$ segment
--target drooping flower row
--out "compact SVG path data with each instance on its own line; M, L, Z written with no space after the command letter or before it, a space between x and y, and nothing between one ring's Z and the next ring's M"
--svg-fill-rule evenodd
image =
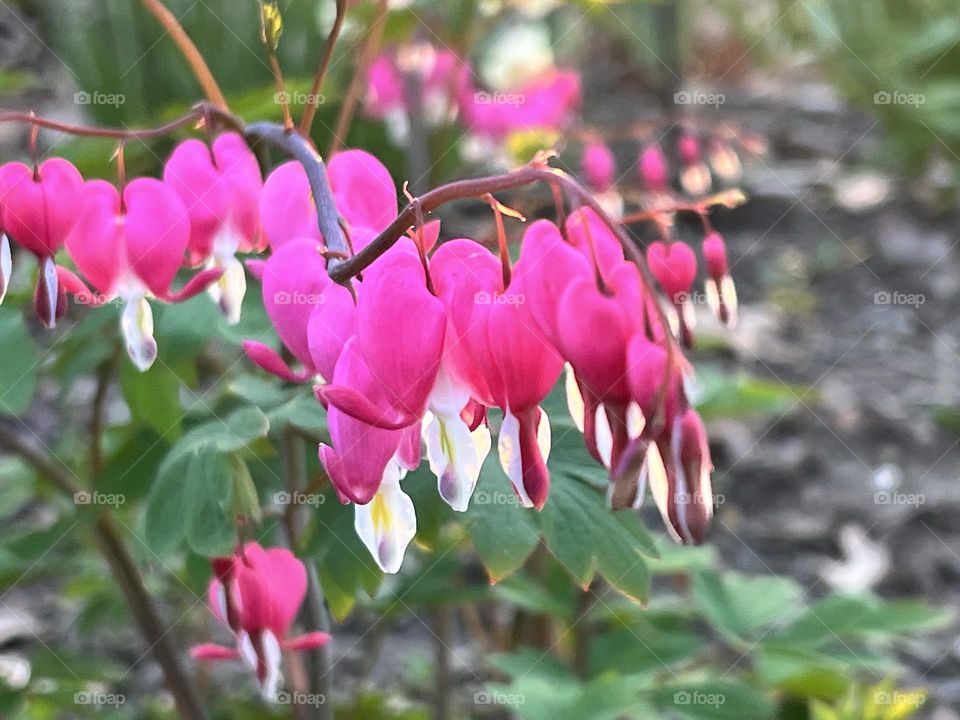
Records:
M513 266L473 240L462 238L436 244L439 228L435 221L410 232L345 288L329 279L303 169L291 163L272 174L264 191L283 199L285 211L272 218L270 259L249 264L262 281L264 306L282 342L301 367L289 367L275 350L254 340L244 344L249 357L263 368L289 381L314 381L316 397L327 408L331 443L320 447L320 458L342 501L355 503L356 529L378 563L386 572L396 572L416 528L415 509L400 482L426 458L444 500L455 510L466 511L491 444L490 408L501 410L497 448L501 466L522 506L542 509L549 491L550 422L540 405L567 366L567 400L590 454L610 472L610 501L614 508L639 507L648 484L670 532L682 542L699 542L712 512L709 452L702 423L685 398L682 380L688 369L658 308L664 300L645 281L606 222L587 207L571 213L562 228L544 219L533 223L524 232L519 260ZM375 158L361 151L347 151L330 159L329 174L353 251L360 251L397 216L396 193L388 172ZM648 247L648 264L668 302L681 309L698 271L695 252L683 242L659 242ZM728 286L725 249L720 235L712 234L704 243L710 284Z

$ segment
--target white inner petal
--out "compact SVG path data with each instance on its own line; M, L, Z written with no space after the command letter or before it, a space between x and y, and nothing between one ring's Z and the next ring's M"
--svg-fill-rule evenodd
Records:
M208 293L217 304L228 323L232 325L239 322L243 299L246 292L246 278L243 264L234 256L239 247L240 237L228 223L224 225L213 240L213 252L207 264L207 268L221 268L225 270L219 280L208 287Z
M598 453L604 466L609 470L611 466L613 443L613 438L612 431L607 413L605 408L602 404L598 404L595 413L595 440Z
M140 371L145 371L151 367L157 356L157 345L153 335L154 329L152 310L142 289L128 291L123 295L124 305L121 315L121 329L126 342L126 349L131 360Z
M501 466L513 485L515 491L524 507L533 507L533 503L527 494L522 481L522 462L519 441L519 424L515 416L506 409L498 437L498 450Z
M0 234L0 304L4 299L10 282L12 271L12 259L10 243L6 234Z

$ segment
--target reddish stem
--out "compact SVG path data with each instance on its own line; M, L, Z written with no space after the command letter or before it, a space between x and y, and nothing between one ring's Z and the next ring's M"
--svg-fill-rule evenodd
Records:
M333 55L333 51L346 17L347 0L336 0L336 16L314 75L313 81L299 127L302 134L309 136L313 121L319 102L319 94Z

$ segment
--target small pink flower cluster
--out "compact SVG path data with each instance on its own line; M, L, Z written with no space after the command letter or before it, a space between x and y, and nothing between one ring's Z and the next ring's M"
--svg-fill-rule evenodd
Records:
M131 360L143 371L151 366L157 355L149 297L166 302L182 302L207 288L231 322L237 322L245 287L244 270L234 254L263 249L259 205L262 181L258 163L244 140L235 133L223 133L209 146L194 138L179 144L167 162L162 180L148 177L134 179L120 189L103 180L85 180L68 160L53 157L32 168L14 161L0 167L0 301L7 288L13 266L8 238L36 256L41 266L34 301L41 323L52 328L66 311L68 293L80 302L94 306L117 300L123 303L121 325ZM203 266L178 292L171 288L177 272L184 266ZM56 264L55 257L63 247L86 282L70 269Z
M419 92L419 108L424 120L432 126L459 117L469 132L498 142L511 133L534 130L559 130L569 125L580 102L580 76L572 70L552 69L507 92L491 92L479 87L469 66L450 51L439 49L428 43L414 43L390 50L377 57L368 71L368 87L365 103L367 115L385 121L399 139L405 135L412 105L410 80L416 81Z
M263 196L275 210L263 219L274 250L268 261L251 264L262 280L264 306L283 344L303 367L291 369L271 347L250 340L244 345L250 358L264 369L290 381L316 381L315 396L327 408L331 445L320 445L320 458L341 499L356 505L356 530L386 572L396 572L416 531L415 507L399 483L426 456L443 498L454 510L466 511L491 443L488 409L502 410L497 444L500 462L520 504L539 509L547 501L550 479L546 464L551 442L549 421L540 404L568 365L568 403L592 455L608 469L613 507L639 507L647 482L670 531L682 542L700 542L712 513L711 462L703 425L685 397L682 380L686 367L654 294L605 221L587 207L571 213L562 228L546 220L535 221L524 233L520 258L512 268L504 245L499 258L472 239L453 239L434 247L439 231L437 222L410 231L346 287L334 283L327 274L306 176L296 163L277 168L266 181ZM353 251L360 251L398 214L394 185L387 170L371 155L354 149L331 157L327 175ZM653 244L648 254L652 271L664 293L672 298L689 291L696 274L696 258L687 244ZM722 243L717 235L705 247L711 279L727 273Z

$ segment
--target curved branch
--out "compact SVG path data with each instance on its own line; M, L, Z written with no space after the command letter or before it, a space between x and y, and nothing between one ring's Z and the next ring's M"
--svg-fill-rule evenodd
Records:
M326 167L322 159L310 141L296 131L271 122L257 122L246 126L244 133L248 139L253 141L262 140L286 152L300 162L306 172L318 215L318 226L327 249L334 255L339 254L347 257L351 253L340 223L340 219L326 173ZM339 260L331 258L328 263L329 268L335 267Z

